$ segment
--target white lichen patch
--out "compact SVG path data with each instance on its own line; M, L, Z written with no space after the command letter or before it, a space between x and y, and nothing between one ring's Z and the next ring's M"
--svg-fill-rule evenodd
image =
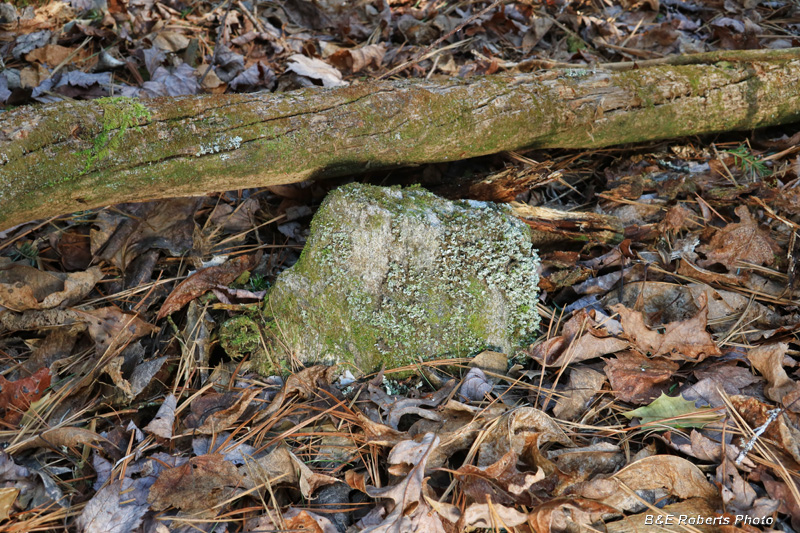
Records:
M201 144L199 149L195 154L196 158L204 155L217 153L223 151L228 151L238 149L242 143L242 138L238 136L230 137L225 136L214 142L207 144Z
M506 207L484 202L450 202L421 189L399 189L350 184L330 193L312 222L312 231L299 262L278 278L264 312L274 318L276 345L287 347L295 357L307 362L348 362L366 373L383 365L395 367L418 361L420 357L465 356L488 347L510 353L534 336L540 323L536 307L538 292L538 257L532 248L527 226L510 215Z

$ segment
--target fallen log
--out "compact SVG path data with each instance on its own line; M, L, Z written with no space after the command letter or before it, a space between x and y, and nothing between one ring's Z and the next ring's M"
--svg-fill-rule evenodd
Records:
M385 168L455 160L522 148L588 148L733 130L745 130L800 120L800 49L727 53L723 62L702 63L700 55L687 64L661 63L643 68L564 69L439 82L422 80L374 81L333 89L310 89L278 94L235 94L137 100L114 98L23 107L0 115L0 230L30 220L116 203L171 197L345 175Z

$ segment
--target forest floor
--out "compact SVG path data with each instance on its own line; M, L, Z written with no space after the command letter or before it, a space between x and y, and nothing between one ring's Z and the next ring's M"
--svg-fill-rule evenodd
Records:
M800 430L798 236L800 225L800 129L795 125L594 150L525 151L339 179L111 207L25 224L0 234L0 531L166 532L222 531L459 531L484 528L500 531L800 531ZM282 1L28 0L0 6L0 104L17 105L121 95L141 98L207 93L278 91L405 77L440 79L573 66L577 69L705 51L800 47L800 6L795 2L712 1L564 2L361 0ZM540 330L537 340L518 354L481 353L474 358L422 361L413 368L389 368L349 383L326 367L300 368L285 376L262 377L251 370L250 354L262 346L232 346L220 327L259 305L278 274L296 261L308 236L310 219L329 189L353 180L377 184L420 185L444 196L514 203L519 214L529 205L606 215L624 230L617 234L554 230L551 242L541 245ZM166 298L181 310L160 319Z

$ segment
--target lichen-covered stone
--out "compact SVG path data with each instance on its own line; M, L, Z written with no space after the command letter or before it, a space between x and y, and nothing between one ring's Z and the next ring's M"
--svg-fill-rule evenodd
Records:
M533 336L540 321L537 313L538 257L531 246L527 226L509 214L505 206L473 201L451 202L419 188L403 189L351 184L331 192L312 221L311 233L299 262L279 276L265 306L265 314L272 317L276 353L286 361L290 355L303 362L350 363L366 373L386 364L387 369L418 362L420 358L465 356L489 347L509 353ZM262 371L271 367L270 360L263 360Z

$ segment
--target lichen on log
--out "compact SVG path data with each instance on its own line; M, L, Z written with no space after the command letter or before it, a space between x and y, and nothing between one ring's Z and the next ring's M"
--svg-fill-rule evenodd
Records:
M660 64L635 70L571 69L528 74L508 74L442 82L415 80L366 82L335 89L310 89L278 94L212 95L132 101L124 98L24 107L0 114L0 230L30 220L111 204L332 177L378 169L446 161L532 147L587 148L732 130L745 130L800 120L800 49L749 52L741 62L679 65Z

